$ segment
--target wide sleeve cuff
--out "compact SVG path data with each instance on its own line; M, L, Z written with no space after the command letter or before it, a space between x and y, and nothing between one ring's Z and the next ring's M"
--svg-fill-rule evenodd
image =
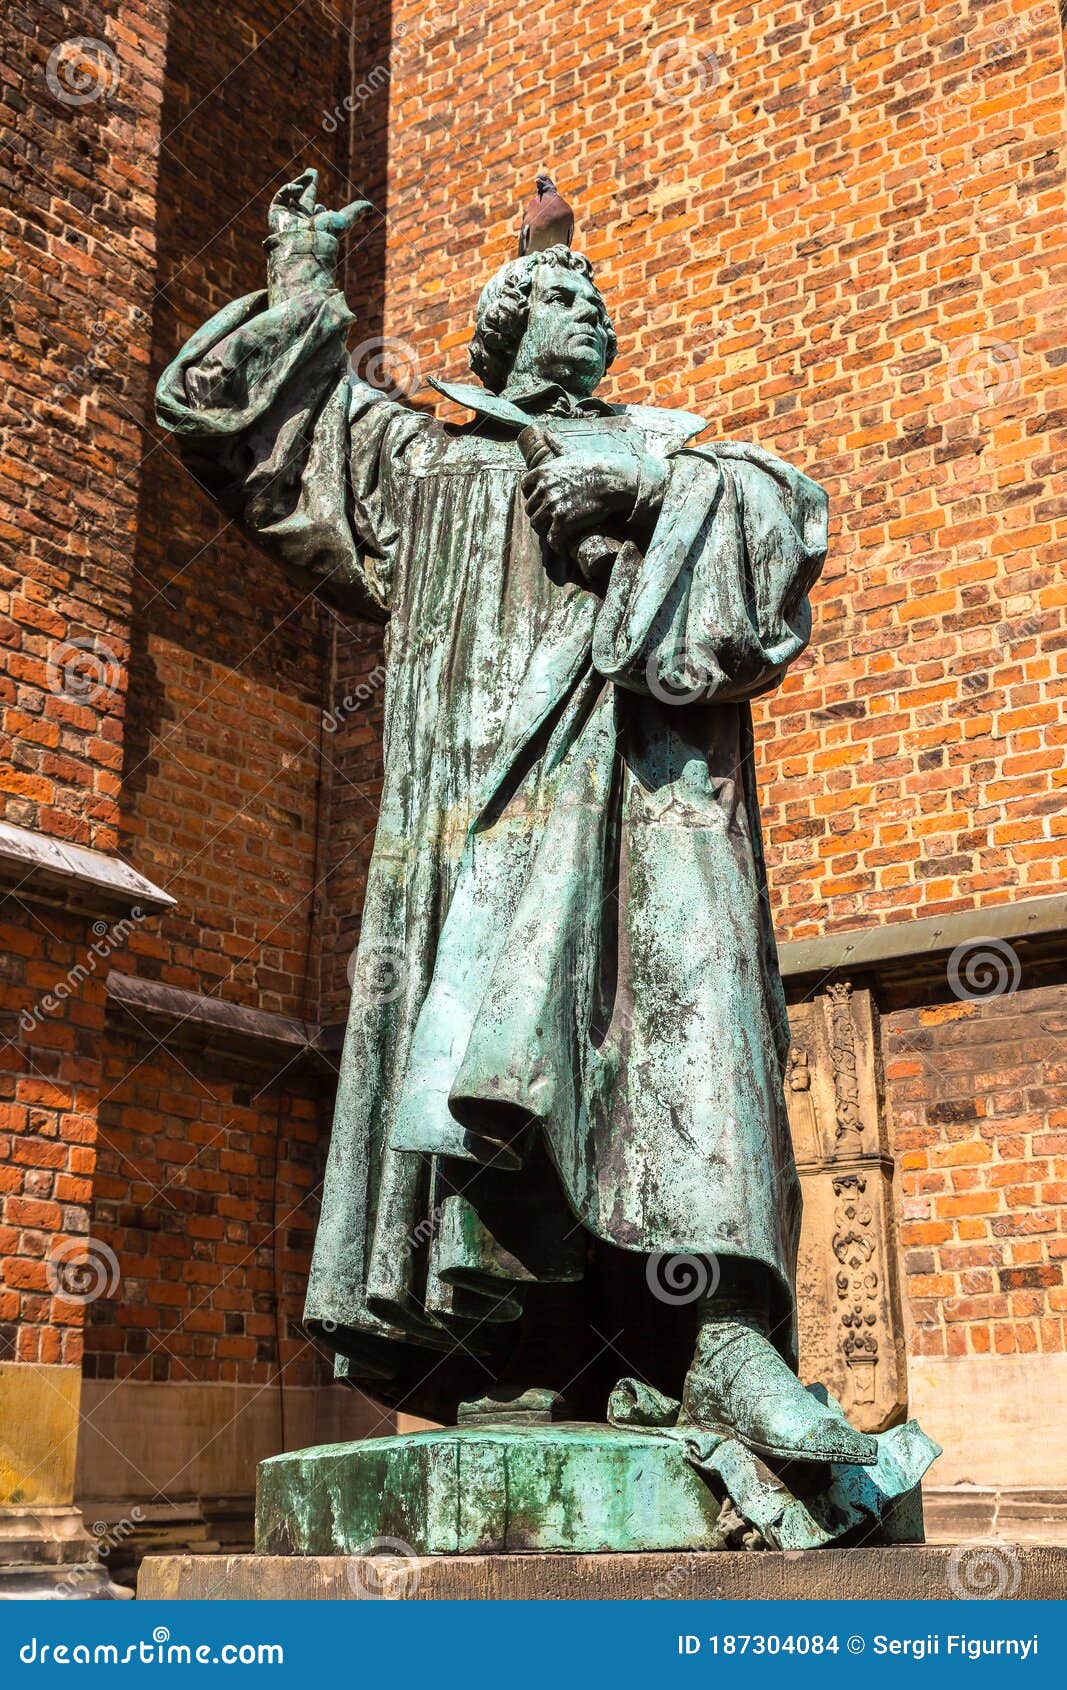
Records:
M827 532L827 497L816 484L757 447L687 448L673 455L658 519L647 551L628 545L619 555L594 629L593 660L599 672L626 688L677 704L748 699L774 686L809 641L812 617L806 595L823 565Z

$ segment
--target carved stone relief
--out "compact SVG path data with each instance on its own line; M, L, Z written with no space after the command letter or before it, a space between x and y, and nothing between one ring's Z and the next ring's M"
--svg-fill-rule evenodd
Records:
M878 1432L901 1418L907 1407L906 1356L902 1323L892 1165L886 1139L876 1016L869 992L853 992L848 981L835 981L824 994L790 1008L792 1047L785 1094L804 1199L804 1217L798 1265L802 1378L823 1380L840 1399L854 1426Z

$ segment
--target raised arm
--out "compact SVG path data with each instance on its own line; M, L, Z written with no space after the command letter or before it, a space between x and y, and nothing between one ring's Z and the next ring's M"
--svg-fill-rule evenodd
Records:
M268 290L235 301L194 334L161 378L156 392L159 423L177 436L184 460L213 497L262 547L309 584L358 614L380 620L388 615L398 517L393 472L396 457L425 420L350 378L346 339L353 317L334 279L339 240L369 208L360 200L335 213L316 202L317 172L308 170L277 193L269 211Z
M268 298L271 308L308 294L328 294L335 290L335 272L340 240L371 208L369 201L356 200L340 211L330 211L317 201L318 172L311 167L276 193L268 212L269 235L265 244L268 254Z

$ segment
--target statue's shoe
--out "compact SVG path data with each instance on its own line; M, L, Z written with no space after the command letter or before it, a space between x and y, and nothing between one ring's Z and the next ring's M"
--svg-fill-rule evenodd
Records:
M702 1327L694 1363L687 1377L678 1426L688 1424L736 1438L755 1453L773 1460L873 1465L879 1456L876 1439L855 1430L805 1388L758 1326L738 1317L709 1319Z

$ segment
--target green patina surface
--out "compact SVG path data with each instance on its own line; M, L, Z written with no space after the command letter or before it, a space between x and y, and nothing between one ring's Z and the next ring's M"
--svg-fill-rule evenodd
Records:
M358 1554L377 1544L415 1554L518 1552L621 1552L678 1549L716 1550L745 1540L780 1549L811 1550L833 1542L912 1542L923 1540L919 1481L938 1451L913 1421L881 1435L874 1467L792 1465L777 1474L738 1442L690 1429L641 1430L608 1426L549 1425L446 1429L308 1449L268 1459L259 1468L256 1549L266 1554Z
M201 479L266 550L363 614L387 623L383 782L306 1315L347 1376L411 1407L415 1381L450 1377L426 1352L493 1349L495 1334L521 1320L527 1286L581 1281L588 1238L639 1255L700 1253L752 1263L782 1351L790 1354L799 1196L781 1084L788 1025L774 951L754 777L749 700L775 685L806 646L812 624L807 594L821 567L827 539L827 497L803 474L754 445L691 445L705 420L667 407L607 403L592 395L614 337L584 259L559 250L498 273L479 306L479 336L500 342L504 295L527 289L527 327L516 357L569 368L598 339L594 368L545 380L513 368L502 390L434 383L475 418L460 429L353 382L345 354L352 317L311 231L292 253L273 248L270 290L229 305L193 337L159 383L159 414ZM536 416L553 449L534 473L520 439ZM559 516L547 530L530 516L530 472ZM581 557L604 542L614 562L591 586ZM611 532L574 542L583 509ZM414 1400L417 1409L447 1419L451 1408Z
M273 1554L357 1554L376 1541L391 1539L419 1554L570 1550L578 1552L720 1547L717 1500L707 1481L689 1464L681 1446L641 1433L606 1427L545 1427L434 1431L310 1449L274 1458L260 1465L257 1507L257 1550Z
M789 1039L761 846L750 702L778 684L811 636L809 593L826 556L827 497L807 476L753 444L695 443L705 419L665 407L603 401L595 393L617 345L588 261L558 246L503 266L482 291L470 357L481 386L432 384L473 419L461 427L368 388L348 366L351 313L333 278L338 237L366 207L327 212L308 171L272 201L267 290L227 306L195 335L159 381L159 417L222 508L281 563L354 612L385 623L384 780L304 1321L336 1353L338 1375L438 1421L505 1376L560 1394L577 1422L605 1416L618 1365L670 1397L705 1440L616 1427L473 1428L300 1452L261 1468L259 1544L276 1552L347 1553L385 1536L419 1550L716 1548L721 1451L741 1451L729 1494L773 1536L787 1514L800 1542L823 1542L880 1513L905 1480L840 1476L837 1459L874 1463L874 1449L803 1390L795 1374L794 1268L801 1207L781 1079ZM821 1464L818 1507L800 1511L748 1451ZM663 1258L685 1258L702 1282L692 1294L656 1269Z

